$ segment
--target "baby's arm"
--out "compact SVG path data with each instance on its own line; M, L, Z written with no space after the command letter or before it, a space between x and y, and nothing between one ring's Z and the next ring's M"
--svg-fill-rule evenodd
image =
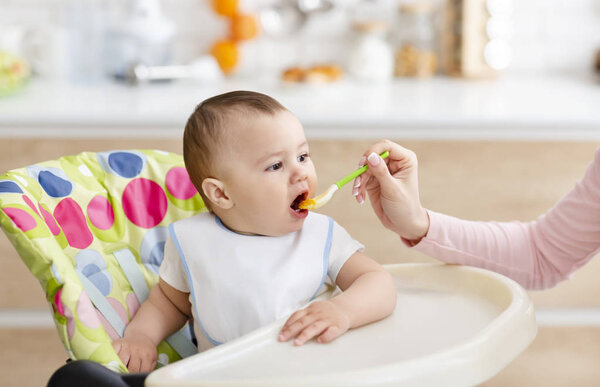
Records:
M319 343L325 343L333 340L341 335L349 329L379 320L391 314L396 304L396 290L391 275L376 262L367 256L359 252L355 252L340 269L336 282L343 292L330 300L314 302L306 308L292 314L283 327L279 336L279 341L287 341L295 336L294 345L301 345L316 336Z
M113 342L113 346L119 357L128 368L130 372L150 372L155 368L157 360L156 346L164 339L181 328L191 316L191 306L189 302L189 293L182 292L169 285L160 278L159 283L153 287L148 298L142 305L126 328L123 337Z

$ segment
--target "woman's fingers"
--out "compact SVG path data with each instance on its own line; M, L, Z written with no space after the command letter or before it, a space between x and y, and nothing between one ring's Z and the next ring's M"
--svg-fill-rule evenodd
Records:
M364 154L359 161L358 164L359 167L364 167L362 166L366 165L366 157Z
M362 193L361 189L362 185L363 177L362 175L357 177L354 181L354 183L352 193L355 198L360 205L364 202L364 196L360 194Z
M360 182L359 186L356 186L356 180L355 182L355 186L352 193L355 198L359 204L363 203L366 197L367 188L371 183L374 180L372 172L368 169L360 176ZM359 161L359 166L367 165L367 160L369 155L373 153L380 154L386 151L390 151L391 145L390 147L391 142L387 140L381 140L370 147L366 150Z
M396 143L389 140L382 140L369 147L364 153L360 160L360 165L365 165L368 157L371 153L381 154L385 151L389 151L389 156L385 159L389 162L393 161L397 161L414 160L414 152ZM369 169L362 176L369 175Z
M358 203L362 203L368 194L379 192L373 190L379 189L381 184L385 185L389 196L390 192L395 192L395 187L392 183L394 180L403 179L410 176L410 171L416 167L417 163L415 154L410 150L398 144L388 140L381 140L370 147L365 151L358 164L368 163L370 168L361 175L360 185L354 188L352 193ZM381 163L381 157L375 157L385 151L389 151L389 156L385 159L385 163Z
M387 150L391 153L390 144L394 144L390 141L388 140L380 140L368 148L363 154L361 160L361 166L366 164L366 159L369 155L370 153L374 152L380 154Z

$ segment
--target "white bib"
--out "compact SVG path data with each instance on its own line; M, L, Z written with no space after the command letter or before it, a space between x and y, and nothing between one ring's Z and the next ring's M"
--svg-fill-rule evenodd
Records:
M251 236L238 234L226 228L217 217L209 212L176 222L170 226L171 236L177 247L188 281L196 326L196 336L202 334L214 345L231 340L282 317L303 306L318 294L326 289L326 285L333 285L342 262L336 262L332 279L327 276L330 265L329 258L334 224L346 234L331 218L310 212L301 230L279 237ZM349 248L353 252L363 246L348 237L354 244ZM203 341L198 336L199 344Z

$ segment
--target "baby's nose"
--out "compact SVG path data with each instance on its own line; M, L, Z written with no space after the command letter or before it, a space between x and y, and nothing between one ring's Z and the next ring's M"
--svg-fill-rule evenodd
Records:
M301 182L307 179L308 178L308 174L305 168L296 168L296 169L292 175L292 182L294 183Z

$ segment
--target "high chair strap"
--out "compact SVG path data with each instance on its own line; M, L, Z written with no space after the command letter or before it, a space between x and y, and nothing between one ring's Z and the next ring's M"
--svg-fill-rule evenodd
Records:
M124 248L113 253L130 284L141 306L141 304L149 297L149 289L137 262L133 254L128 248ZM188 337L187 338L183 332L178 331L166 339L166 340L177 353L183 358L190 356L197 353L197 349Z
M197 347L193 343L181 330L176 332L170 336L166 339L167 343L183 358L185 358L198 353Z
M120 337L122 337L125 329L125 325L117 313L104 296L97 288L80 270L75 270L88 296L94 305L98 310L106 319Z
M136 261L134 256L128 248L126 248L121 250L115 251L113 253L130 284L140 304L140 305L148 298L149 290L142 273Z
M98 289L80 270L75 270L88 296L98 311L102 314L121 338L123 336L126 326L117 313L104 296ZM135 294L141 304L146 300L149 294L149 290L139 267L133 255L129 249L123 249L113 253L120 265L130 283ZM170 346L183 358L190 356L197 353L197 348L191 341L182 331L178 331L166 339Z

